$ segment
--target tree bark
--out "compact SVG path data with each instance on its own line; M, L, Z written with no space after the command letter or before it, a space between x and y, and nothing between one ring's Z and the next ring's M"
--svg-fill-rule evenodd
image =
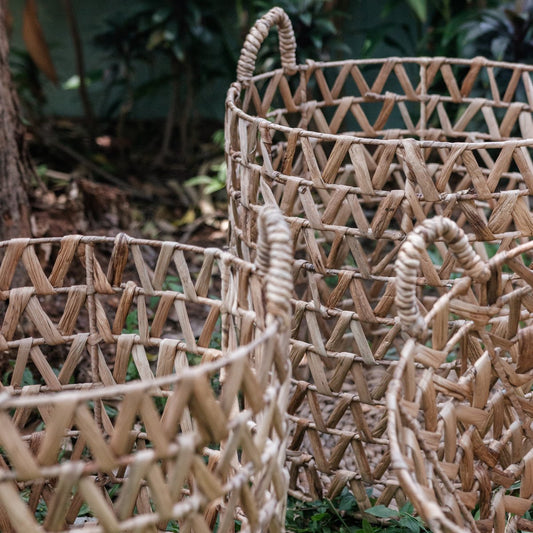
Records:
M29 193L31 178L33 171L25 138L25 129L20 119L20 108L18 98L12 82L9 64L9 44L6 24L7 0L0 0L0 240L4 240L17 237L27 237L31 236Z

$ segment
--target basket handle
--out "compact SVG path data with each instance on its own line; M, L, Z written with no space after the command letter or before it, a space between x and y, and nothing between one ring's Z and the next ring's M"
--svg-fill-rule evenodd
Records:
M408 334L418 339L424 339L427 335L427 326L426 322L420 313L416 301L416 281L422 252L440 237L444 239L452 252L468 276L477 281L484 282L488 281L491 276L490 268L473 249L463 231L455 222L448 218L437 216L426 220L412 232L408 235L400 250L395 264L397 277L395 301L402 328Z
M267 314L280 318L283 324L288 328L290 324L291 312L291 305L290 301L293 289L292 264L293 259L290 230L280 211L277 206L268 205L261 208L258 219L258 233L257 252L255 262L259 274L264 277L266 305Z
M296 43L292 25L288 16L282 8L278 7L274 7L258 20L250 30L246 38L238 61L237 70L237 80L245 85L251 80L255 66L258 52L261 45L268 34L272 26L277 25L278 27L280 55L283 68L288 72L294 72L296 69Z

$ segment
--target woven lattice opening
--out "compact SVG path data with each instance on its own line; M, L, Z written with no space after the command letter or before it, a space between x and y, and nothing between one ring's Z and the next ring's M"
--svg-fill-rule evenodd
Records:
M168 531L234 531L283 531L288 476L284 466L287 432L286 416L290 371L287 360L289 308L276 291L290 292L289 262L291 257L286 228L276 212L265 210L265 237L260 238L261 258L255 266L215 249L205 249L174 243L132 239L122 234L114 238L68 236L61 239L19 240L0 243L0 283L3 307L0 320L3 379L0 396L0 531ZM280 289L271 289L273 278Z

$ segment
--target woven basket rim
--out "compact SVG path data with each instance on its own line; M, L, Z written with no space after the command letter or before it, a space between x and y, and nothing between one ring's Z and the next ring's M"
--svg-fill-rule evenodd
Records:
M149 246L161 248L163 246L173 246L180 249L194 253L212 253L221 259L235 259L238 264L252 264L220 248L214 247L204 247L176 241L140 238L131 236L124 232L120 232L113 236L102 236L86 234L72 234L52 237L26 238L13 238L0 241L0 248L3 248L14 242L23 242L28 245L51 244L61 244L63 241L71 239L78 239L81 244L114 244L123 239L126 244L131 245Z
M301 63L295 66L298 72L319 68L324 68L344 66L348 64L361 65L377 65L389 63L398 63L417 64L421 66L441 61L444 64L463 66L469 66L477 64L481 67L500 68L520 68L521 70L533 72L533 64L514 62L492 60L483 56L479 56L472 58L465 58L446 56L384 56L386 57L360 59L352 58L342 60L316 61L308 58L305 63ZM264 78L268 78L285 69L279 68L269 71L260 73L252 76L252 80L256 81Z
M93 383L91 388L82 388L78 390L69 389L58 391L51 391L43 394L41 390L36 394L30 394L22 396L16 395L6 387L4 392L0 392L0 405L4 408L19 408L48 405L59 401L63 402L70 395L75 402L109 398L133 391L144 392L158 392L159 387L178 384L183 381L215 372L244 359L248 356L249 352L277 334L279 327L279 322L275 321L269 325L255 338L247 344L239 346L215 360L180 369L180 373L162 376L149 380L139 379L125 383L107 386L102 384Z
M114 245L123 240L125 245L132 246L146 246L155 248L172 247L175 249L199 255L211 255L220 261L241 266L247 269L251 272L257 272L258 266L254 263L241 258L221 248L210 246L205 247L176 241L140 238L131 236L124 232L120 232L113 236L100 236L94 235L72 234L54 237L24 238L12 238L0 242L0 250L9 246L15 243L23 243L29 246L47 244L60 244L68 240L78 239L80 244L107 244Z
M499 149L511 146L516 148L533 146L533 139L517 137L496 141L438 141L414 138L408 135L401 139L383 139L338 133L333 135L301 128L286 126L272 122L265 118L247 113L240 108L238 104L244 86L243 82L235 81L227 90L226 106L240 118L257 124L258 126L277 131L286 135L297 132L299 137L304 137L330 142L340 141L355 144L360 144L380 146L400 146L406 142L414 142L421 148L445 148L460 147L466 149ZM296 73L302 73L311 69L318 69L351 65L383 65L389 62L396 63L417 64L421 67L432 63L441 61L445 64L463 66L479 65L480 68L504 68L533 73L533 65L518 63L490 60L481 56L471 59L447 57L443 56L425 57L406 57L390 56L390 57L366 59L351 59L335 61L318 61L308 60L306 64L300 64L293 67ZM252 76L249 80L253 82L271 78L277 74L285 72L284 67ZM513 103L522 103L525 111L531 107L528 103L524 102L500 102L504 108ZM473 101L472 97L462 99L461 103ZM336 98L333 103L340 102Z

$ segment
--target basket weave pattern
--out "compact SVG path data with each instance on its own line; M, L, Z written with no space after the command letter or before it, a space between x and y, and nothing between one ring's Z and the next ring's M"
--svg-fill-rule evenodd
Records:
M276 7L255 24L244 44L236 83L229 89L226 102L226 148L231 246L236 255L249 260L254 257L258 209L264 204L280 206L290 228L295 252L291 362L295 379L288 413L293 424L288 454L291 471L290 491L303 497L333 496L348 484L362 509L370 505L366 490L371 486L380 503L389 504L393 497L401 507L403 494L387 475L389 463L385 393L403 344L394 304L397 286L394 262L407 233L426 219L441 215L455 220L484 261L496 251L510 251L533 234L533 217L530 206L533 184L532 140L533 66L520 64L444 58L395 58L295 64L295 46L288 16ZM256 54L270 28L279 27L282 69L254 75ZM448 283L454 262L441 241L433 246L445 263L436 269L427 251L421 251L421 273L426 283L439 288Z
M233 245L243 254L254 246L254 211L260 203L276 202L288 218L297 252L301 250L319 273L337 269L359 272L364 278L391 273L393 259L403 238L416 224L435 214L453 217L473 241L482 242L532 235L533 221L527 198L533 193L533 167L530 152L533 129L530 103L533 99L532 66L491 62L482 59L468 60L408 58L308 64L295 67L291 76L280 69L233 85L227 97L227 145ZM368 253L361 239L374 241L372 254ZM387 127L388 123L399 124L396 128Z
M205 249L174 243L132 239L122 234L114 238L68 236L61 239L15 240L1 243L0 284L3 302L8 302L2 321L0 342L13 370L0 395L0 530L5 531L66 531L83 527L83 516L91 516L83 531L157 531L179 526L182 531L234 530L234 520L240 520L242 531L283 531L287 481L284 463L287 428L285 418L290 372L286 356L290 310L285 296L291 289L289 233L276 210L266 209L261 216L260 258L255 266L215 249ZM26 275L30 282L20 284Z
M397 259L398 282L397 303L400 318L407 340L388 392L389 430L392 464L407 495L433 531L455 532L460 531L533 531L533 521L522 517L531 508L533 496L533 418L531 385L533 381L532 320L532 281L530 265L533 255L533 241L496 255L488 261L482 260L472 249L460 228L452 220L435 217L410 234ZM443 238L456 260L452 270L463 274L445 291L440 283L437 298L419 283L418 274L421 252L434 241Z

